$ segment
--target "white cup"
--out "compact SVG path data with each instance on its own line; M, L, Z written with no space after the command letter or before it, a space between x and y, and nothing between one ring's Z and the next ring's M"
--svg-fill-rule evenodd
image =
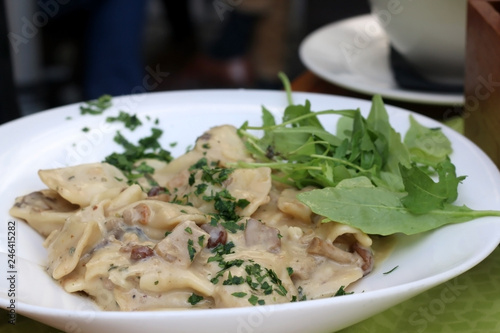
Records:
M465 69L466 16L467 0L369 0L372 13L377 19L385 31L391 44L422 76L430 81L447 84L463 84Z

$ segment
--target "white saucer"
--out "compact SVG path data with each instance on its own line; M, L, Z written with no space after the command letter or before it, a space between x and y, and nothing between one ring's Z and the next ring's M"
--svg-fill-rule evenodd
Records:
M363 15L332 23L325 26L308 35L302 42L299 49L299 56L306 67L320 77L330 82L351 90L371 95L378 94L384 97L396 100L416 103L440 105L463 105L464 99L463 94L457 93L438 93L404 90L397 85L392 75L389 63L389 43L384 31L375 18L370 15Z

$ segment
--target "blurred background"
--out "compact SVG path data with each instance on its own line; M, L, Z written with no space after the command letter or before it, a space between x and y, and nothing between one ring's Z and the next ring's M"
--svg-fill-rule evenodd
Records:
M303 38L313 31L326 24L349 17L370 12L367 0L336 1L322 0L59 0L1 0L2 33L0 85L0 104L3 121L18 113L25 115L61 105L97 98L103 94L119 95L137 93L186 89L233 88L282 89L276 73L283 71L292 79L305 70L298 57L298 48Z

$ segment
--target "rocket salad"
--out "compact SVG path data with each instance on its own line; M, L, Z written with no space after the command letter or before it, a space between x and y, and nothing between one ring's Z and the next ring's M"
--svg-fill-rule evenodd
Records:
M290 85L286 77L281 73L289 103L284 112L281 123L277 123L272 113L263 106L262 113L262 126L250 126L247 121L239 129L239 134L245 139L246 147L259 162L239 162L237 166L246 168L267 166L273 169L275 180L302 188L311 185L319 189L298 194L298 199L311 208L314 213L325 217L324 222L336 221L356 227L369 234L387 235L396 233L413 234L435 229L447 224L458 223L486 216L500 216L500 211L489 210L477 211L465 206L454 205L458 195L458 186L466 177L456 175L455 167L449 157L452 152L451 143L439 128L426 128L410 116L410 127L403 139L391 126L382 98L377 95L373 96L371 109L367 119L362 116L360 110L334 110L312 111L309 100L303 105L293 103ZM335 134L324 128L318 116L329 115L341 115ZM251 133L255 130L264 131L260 138Z

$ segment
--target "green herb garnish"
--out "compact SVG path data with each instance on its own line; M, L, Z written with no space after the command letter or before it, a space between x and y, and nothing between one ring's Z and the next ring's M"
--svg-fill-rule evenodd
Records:
M251 295L249 299L248 300L249 303L255 306L259 300L259 298L255 295Z
M353 292L347 292L345 291L345 287L343 286L341 286L337 291L334 296L334 297L339 296L349 295L355 293Z
M150 136L140 139L137 145L131 143L118 131L114 137L114 141L123 147L125 151L121 153L113 153L105 158L104 162L111 164L123 171L130 183L135 183L140 178L154 173L154 169L143 162L137 165L136 162L143 159L155 159L169 163L173 158L170 152L163 149L158 140L162 134L162 130L152 127ZM149 180L151 185L157 185L151 178Z
M136 115L131 115L123 111L120 111L118 116L116 117L112 117L110 116L106 118L107 123L108 122L120 122L124 123L125 127L131 130L132 131L136 129L137 127L142 125L142 123L139 118L138 119Z
M196 249L194 247L194 241L191 239L190 238L187 242L187 247L189 255L191 261L193 261L196 253Z
M399 265L396 266L392 268L392 269L388 271L383 273L385 275L389 274L396 270L399 266Z
M204 299L203 296L198 295L194 293L192 293L192 295L188 298L188 302L192 305L194 306L195 305Z
M205 238L205 235L202 235L198 237L198 243L200 247L203 247L204 242Z
M105 110L112 106L112 97L109 95L103 95L98 98L98 99L85 102L80 107L80 112L82 115L87 114L94 115L98 115L102 114Z

